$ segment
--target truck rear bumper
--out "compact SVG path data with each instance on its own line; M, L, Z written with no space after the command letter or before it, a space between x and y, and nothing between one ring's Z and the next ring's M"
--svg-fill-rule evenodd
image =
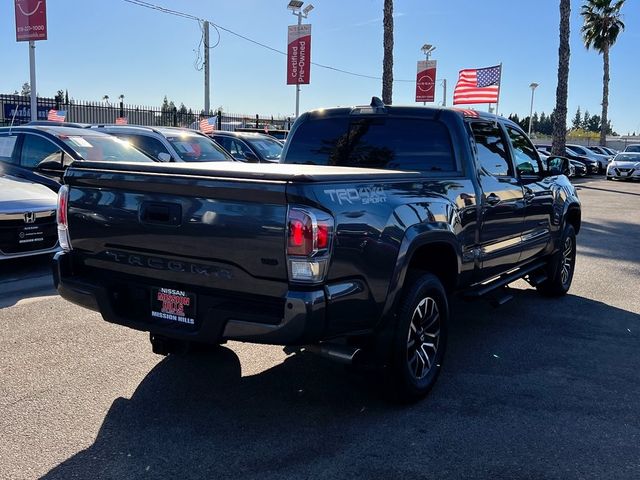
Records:
M258 296L246 298L223 297L211 292L197 292L197 320L194 325L186 325L174 322L159 322L150 315L150 298L152 285L149 280L136 277L118 277L100 278L95 275L74 274L71 253L60 252L54 257L53 266L54 283L60 295L68 301L89 309L100 312L105 321L172 338L209 343L219 343L225 340L232 340L281 345L291 345L313 343L321 340L326 330L326 309L327 299L324 289L298 291L290 289L283 298L263 299Z

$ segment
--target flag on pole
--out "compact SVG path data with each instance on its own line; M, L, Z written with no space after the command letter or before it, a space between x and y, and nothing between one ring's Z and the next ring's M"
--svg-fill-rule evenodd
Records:
M118 125L126 125L128 124L128 120L127 117L117 117L115 121L115 124Z
M66 111L60 110L51 109L48 113L47 118L48 121L60 122L64 122L65 120L66 115Z
M201 119L199 123L199 127L200 131L206 134L210 134L214 132L217 118L215 117L208 117L210 118L205 118Z
M453 104L461 104L496 103L498 102L501 79L501 65L477 69L464 69L460 71L458 80L454 90Z

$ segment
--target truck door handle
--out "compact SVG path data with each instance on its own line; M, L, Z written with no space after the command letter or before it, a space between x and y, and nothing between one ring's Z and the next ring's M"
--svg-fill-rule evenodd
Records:
M494 193L492 193L486 197L486 200L488 204L492 206L496 205L501 202L501 198Z
M530 202L535 198L535 194L531 189L527 188L525 188L524 198L525 202Z

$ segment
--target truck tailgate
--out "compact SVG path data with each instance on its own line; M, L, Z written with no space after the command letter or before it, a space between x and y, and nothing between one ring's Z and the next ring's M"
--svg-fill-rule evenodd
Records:
M285 257L286 191L287 181L268 179L217 178L204 175L160 172L84 166L68 170L64 180L69 186L69 231L77 262L83 267L96 267L126 274L161 280L166 283L198 285L239 292L251 292L253 283L261 279L263 293L266 279L286 287L287 273Z

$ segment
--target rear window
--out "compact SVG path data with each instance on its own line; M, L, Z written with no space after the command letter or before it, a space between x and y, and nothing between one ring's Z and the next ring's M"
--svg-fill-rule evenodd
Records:
M447 127L439 121L410 118L362 117L358 118L328 118L307 121L299 126L291 139L284 163L342 166L430 172L449 172L457 170L450 137Z
M66 144L78 154L83 160L124 162L152 162L152 159L135 148L129 143L118 138L107 135L58 135L58 138Z

